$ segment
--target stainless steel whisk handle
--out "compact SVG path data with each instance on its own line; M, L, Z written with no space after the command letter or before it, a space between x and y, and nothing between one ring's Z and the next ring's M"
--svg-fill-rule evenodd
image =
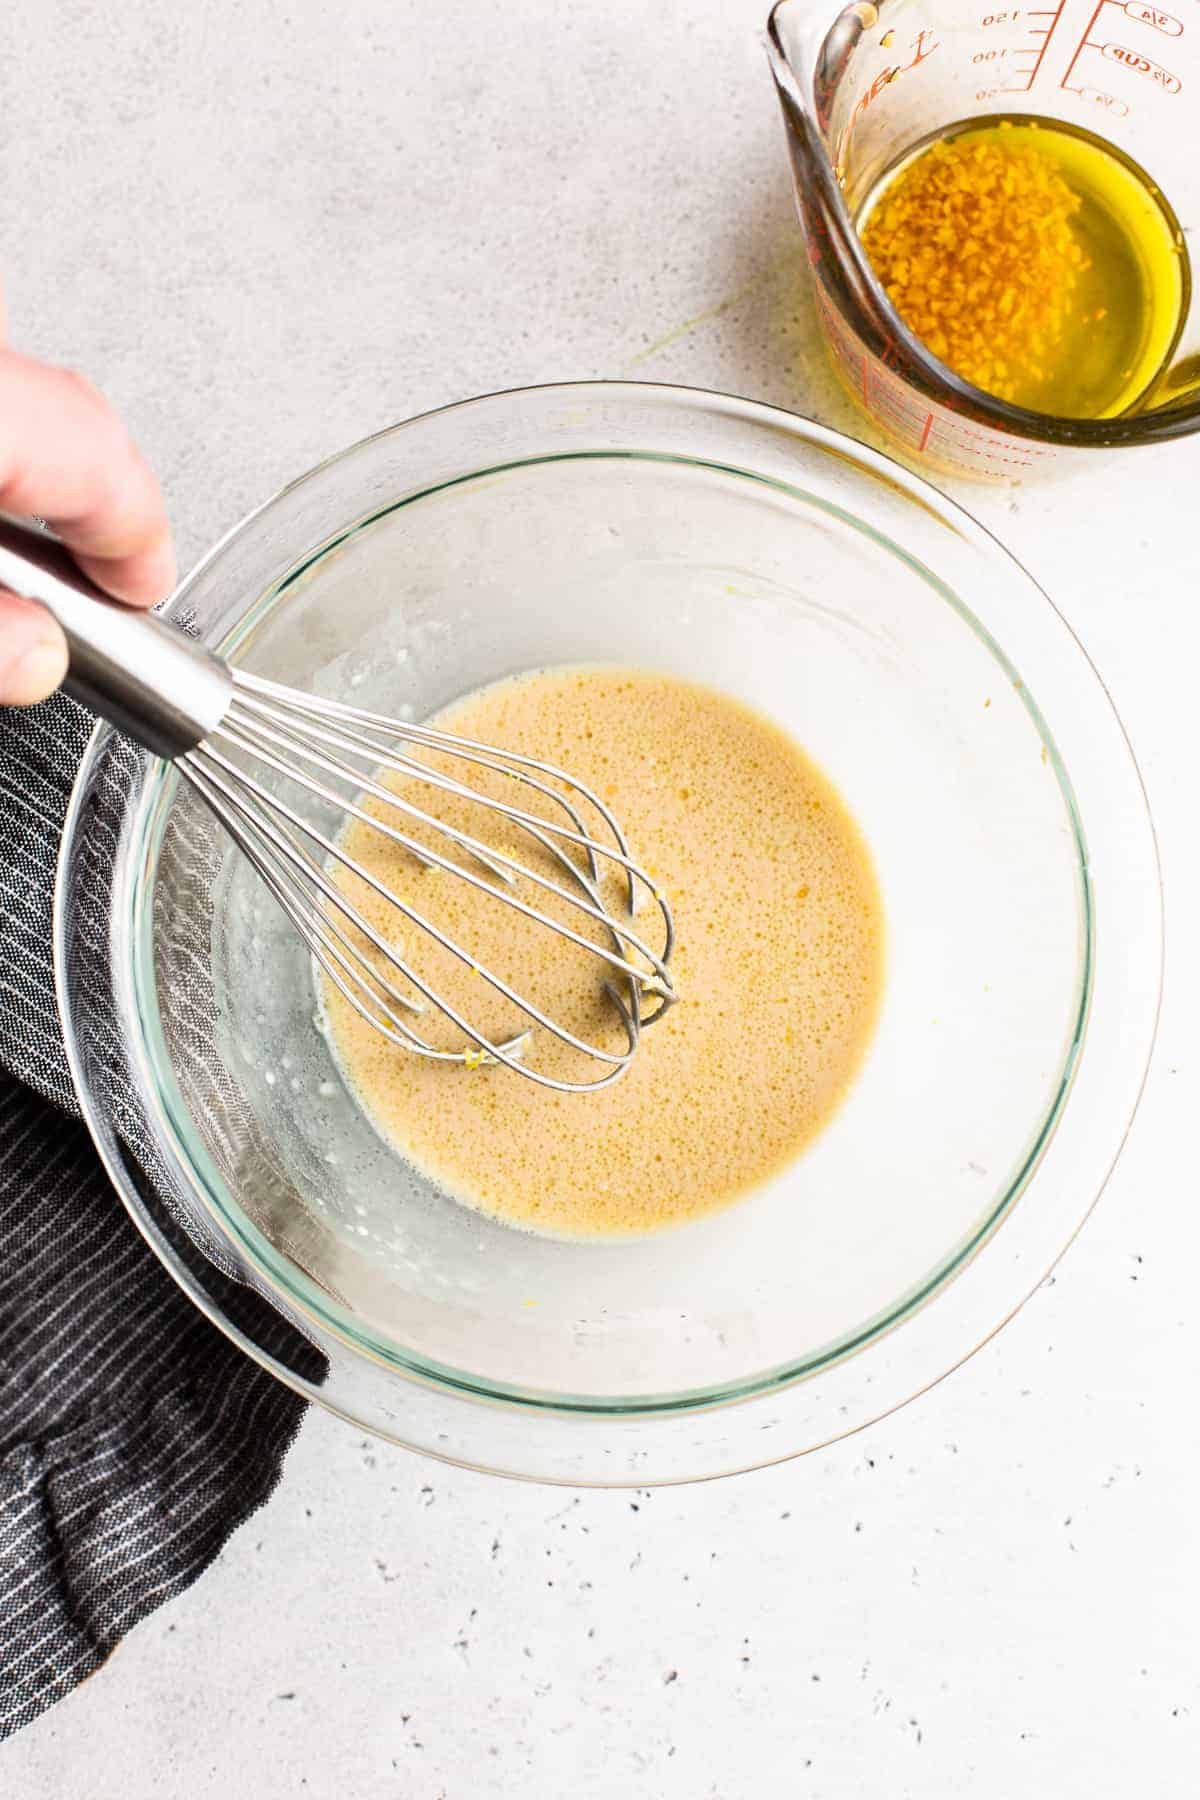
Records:
M107 594L84 574L59 540L35 526L0 514L0 586L43 605L59 624L67 640L70 667L64 685L75 698L157 755L171 760L195 747L223 721L233 696L233 680L227 664L159 617L124 605Z

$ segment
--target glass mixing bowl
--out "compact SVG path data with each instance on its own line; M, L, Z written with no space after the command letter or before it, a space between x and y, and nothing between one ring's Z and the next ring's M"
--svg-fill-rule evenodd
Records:
M849 1098L815 1145L767 1185L724 1212L639 1242L556 1242L507 1229L445 1197L383 1142L348 1091L318 1027L311 964L255 877L171 770L100 726L84 760L63 846L56 926L63 1022L90 1129L138 1227L197 1304L275 1374L371 1431L434 1454L503 1472L571 1482L643 1483L718 1474L792 1455L862 1425L943 1374L991 1333L1042 1278L1094 1201L1129 1125L1152 1042L1161 976L1160 895L1154 841L1135 764L1110 702L1080 647L1032 579L963 511L877 454L794 416L733 398L654 386L595 382L488 396L414 420L358 444L297 481L233 531L182 585L172 607L231 661L314 692L418 719L476 686L536 665L636 662L714 684L751 703L792 733L838 785L872 846L888 916L888 979L878 1034Z

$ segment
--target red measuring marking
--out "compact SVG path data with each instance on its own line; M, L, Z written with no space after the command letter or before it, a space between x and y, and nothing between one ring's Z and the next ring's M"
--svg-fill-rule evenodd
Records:
M1059 85L1065 90L1086 95L1095 91L1073 85L1071 79L1080 57L1087 47L1098 51L1105 59L1145 76L1164 91L1173 94L1180 92L1182 84L1178 77L1137 50L1113 40L1099 40L1092 35L1106 6L1113 6L1129 19L1169 36L1182 36L1184 28L1182 22L1172 14L1137 0L1099 0Z
M1145 24L1169 36L1182 36L1184 28L1182 22L1173 15L1143 3L1139 0L1124 0L1123 10L1133 19Z
M1078 91L1070 88L1070 78L1074 71L1077 62L1083 51L1091 43L1091 33L1105 6L1110 0L1098 0L1097 4L1064 74L1060 81L1060 87L1065 90Z
M1083 99L1099 105L1116 117L1126 117L1130 111L1128 105L1113 95L1090 86L1069 90L1076 93Z
M1050 39L1061 18L1065 0L1059 0L1059 4L1051 11L1031 14L1035 17L1046 17L1051 22L1042 29L1042 42L1036 59L1029 73L1027 86L1027 90L1032 88L1046 53Z
M818 281L814 293L827 333L834 366L877 425L919 454L930 453L933 427L938 426L938 450L954 463L1014 470L1034 467L1038 461L1055 456L1055 446L1008 436L988 426L968 420L940 404L922 412L909 385L860 342Z
M1100 46L1102 55L1107 59L1149 78L1166 91L1173 94L1181 91L1180 79L1170 71L1148 59L1139 52L1128 47L1109 41Z
M1025 35L1041 39L1040 45L1029 45L1012 51L1012 56L1033 55L1035 59L1028 71L1016 84L995 90L1006 93L1022 93L1030 91L1039 72L1051 38L1061 18L1066 0L1058 0L1058 4L1053 8L1030 10L1026 17L1047 19L1049 23L1044 26L1029 26Z

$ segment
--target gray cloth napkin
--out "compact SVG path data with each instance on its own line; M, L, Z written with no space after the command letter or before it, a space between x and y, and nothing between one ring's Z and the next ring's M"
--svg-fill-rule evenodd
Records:
M252 1363L193 1307L143 1243L103 1171L82 1126L59 1031L51 964L51 899L58 842L74 774L93 721L73 703L59 697L28 712L0 708L0 1740L29 1721L96 1669L130 1627L201 1574L234 1529L270 1495L303 1411L303 1401Z

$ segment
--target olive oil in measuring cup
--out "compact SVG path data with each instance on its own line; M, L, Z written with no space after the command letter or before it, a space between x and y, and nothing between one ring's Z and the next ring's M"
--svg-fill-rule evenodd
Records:
M1189 305L1190 278L1182 234L1163 196L1142 170L1091 134L1051 119L1016 114L968 121L912 149L877 180L855 214L866 256L902 320L935 356L972 385L1011 404L1065 419L1103 419L1138 410L1168 363Z

